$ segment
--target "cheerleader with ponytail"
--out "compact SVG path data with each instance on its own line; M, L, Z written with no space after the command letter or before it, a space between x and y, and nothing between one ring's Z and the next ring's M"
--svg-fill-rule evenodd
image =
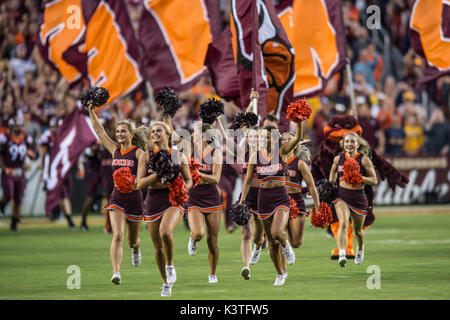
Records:
M127 120L122 120L117 123L115 135L117 142L113 141L108 135L98 118L94 108L104 105L109 97L105 89L94 88L83 93L81 100L84 106L89 110L89 114L94 130L104 146L112 155L112 165L114 184L115 185L110 197L109 204L106 208L109 212L113 234L112 243L110 249L110 254L113 270L113 274L111 281L115 284L121 284L120 267L123 253L122 245L124 237L125 224L128 228L127 238L129 246L132 250L132 264L137 267L141 264L140 241L139 237L140 223L143 218L143 201L141 191L136 188L135 181L137 173L138 163L138 159L142 153L146 152L148 148L147 128L143 126L137 128L134 122Z
M187 199L187 191L192 185L192 181L187 160L183 153L171 148L171 137L173 130L164 122L153 122L150 129L150 136L153 148L142 154L139 160L137 186L141 189L147 189L147 196L145 200L146 211L144 216L153 244L157 266L163 280L163 284L161 296L171 296L171 289L176 280L176 273L174 265L174 247L173 232L176 226L183 217L185 208L183 204ZM168 105L177 103L176 97L170 89L166 88L159 93L156 100L163 105L167 119L176 113L177 108L172 112L168 112Z
M358 246L356 251L355 264L359 265L363 262L364 256L364 234L363 227L368 208L368 202L364 190L365 185L377 185L377 178L374 167L370 158L370 147L366 141L356 133L350 132L344 136L340 143L344 150L344 152L334 158L329 178L331 182L338 180L338 193L337 198L333 201L339 221L339 228L336 239L339 252L339 258L338 262L341 267L345 267L346 263L347 231L349 219L351 218Z

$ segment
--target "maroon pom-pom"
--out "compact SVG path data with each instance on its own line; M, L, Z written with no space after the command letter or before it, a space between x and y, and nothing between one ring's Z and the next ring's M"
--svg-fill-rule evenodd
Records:
M300 211L298 207L297 202L292 197L288 197L290 198L290 210L289 219L294 219L299 215Z
M332 221L333 218L331 209L330 209L326 203L322 202L321 202L320 206L320 210L318 213L314 206L313 210L312 208L311 217L311 223L313 227L326 229L329 226Z
M114 172L113 175L114 184L119 191L123 193L130 193L134 191L134 188L136 177L131 174L131 171L129 167L122 167Z
M189 199L186 185L183 179L179 176L173 181L173 182L169 184L169 202L174 206L179 206L181 205Z
M364 181L362 176L360 172L360 167L358 163L355 159L351 158L349 158L344 162L343 169L344 173L343 174L343 178L346 183L354 187L356 187Z
M199 168L202 166L194 159L191 159L189 163L189 167L193 183L193 184L192 188L196 186L200 181L202 178L199 172Z
M293 102L288 105L287 110L287 118L292 121L297 122L309 119L311 115L312 111L312 109L310 105L306 100L307 99L302 99Z

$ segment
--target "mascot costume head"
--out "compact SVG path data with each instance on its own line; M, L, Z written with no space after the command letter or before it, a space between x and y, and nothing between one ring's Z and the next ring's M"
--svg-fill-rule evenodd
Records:
M338 115L331 118L324 130L324 134L326 138L319 146L319 151L313 159L311 167L311 172L316 182L322 179L328 180L334 157L341 153L343 150L339 142L347 133L352 132L362 135L363 130L356 118L350 115ZM389 185L394 191L396 186L404 187L409 181L405 175L396 169L387 161L378 155L374 149L371 149L371 160L380 179L383 180L387 179ZM364 190L368 200L369 206L367 215L364 224L364 230L374 223L375 219L373 212L374 191L372 186L366 185ZM346 254L348 258L354 258L355 254L353 248L353 230L350 223L347 234L348 238ZM329 204L333 212L333 221L330 228L336 238L339 227L339 223L333 205ZM338 250L336 247L331 254L331 259L338 259Z

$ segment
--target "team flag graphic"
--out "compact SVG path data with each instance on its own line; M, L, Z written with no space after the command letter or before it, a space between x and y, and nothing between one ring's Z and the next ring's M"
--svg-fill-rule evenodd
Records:
M232 0L232 18L230 24L234 54L237 67L240 86L241 106L247 107L251 88L255 88L259 92L258 109L258 116L263 117L267 114L272 114L280 118L280 131L286 129L288 124L285 114L287 105L293 100L293 85L295 77L294 62L294 51L273 6L272 1L260 0Z
M415 51L425 59L427 64L423 78L419 80L422 83L431 81L441 76L450 74L450 1L444 0L416 0L410 18L410 34L411 44Z
M295 50L295 70L296 76L294 86L294 96L299 97L311 97L320 94L324 89L328 80L345 66L346 62L346 48L345 33L341 9L341 0L287 0L280 3L276 8L280 19L288 35L290 41Z
M166 87L170 87L177 91L185 90L194 85L201 75L205 74L206 69L204 62L208 46L220 32L219 2L215 0L145 0L139 26L139 40L143 55L142 60L143 71L156 92Z
M98 139L92 128L88 117L83 112L82 108L77 106L72 111L64 117L62 125L57 129L53 145L49 151L44 170L44 176L47 188L47 196L45 206L46 214L49 215L54 208L58 205L64 179L70 173L78 158L85 148L93 144Z
M38 46L44 59L60 72L69 83L73 84L82 79L88 79L91 86L100 86L106 88L110 94L110 102L132 91L141 83L142 79L139 69L139 51L127 10L123 0L56 0L45 2L38 34Z

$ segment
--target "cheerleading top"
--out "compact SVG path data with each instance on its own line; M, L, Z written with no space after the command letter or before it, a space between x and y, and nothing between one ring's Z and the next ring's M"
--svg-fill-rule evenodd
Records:
M260 150L258 153L257 161L255 170L260 187L264 187L265 184L272 181L277 182L282 182L283 184L286 180L285 172L286 168L286 163L282 161L281 157L278 153L278 159L274 161L273 158L275 153L269 156L266 155L264 150Z
M285 184L286 186L294 190L288 190L291 191L290 193L302 192L302 182L303 178L298 169L299 158L295 156L292 156L286 163L287 168L286 169L287 180Z
M338 163L338 178L339 184L342 182L346 183L345 182L343 177L344 173L344 164L347 159L349 159L349 157L346 152L345 152L340 155L340 157ZM362 164L363 154L359 153L355 154L357 155L351 157L358 162L359 166L359 172L364 176L366 175L366 171L363 165Z
M205 174L212 175L213 171L213 155L215 148L213 148L213 147L209 145L203 150L194 149L194 162L195 160L200 166L198 170L201 173ZM202 181L199 183L202 184Z
M116 149L115 153L114 153L112 162L111 166L113 173L117 170L123 167L129 167L132 175L136 176L137 174L138 162L136 154L138 148L134 145L129 148L129 149L124 151L120 148Z

